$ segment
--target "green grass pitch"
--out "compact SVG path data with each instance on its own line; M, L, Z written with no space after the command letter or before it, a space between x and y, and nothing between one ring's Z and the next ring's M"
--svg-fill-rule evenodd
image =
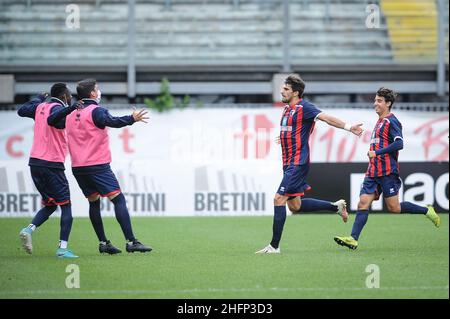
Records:
M370 215L357 250L353 251L337 245L333 240L333 235L349 235L355 215L344 225L338 216L325 214L319 215L288 216L283 235L280 255L254 255L255 251L267 245L271 237L272 217L247 217L131 218L137 239L155 248L150 254L125 253L113 256L99 254L97 240L88 218L75 218L68 247L81 257L74 260L62 260L54 257L59 233L59 218L52 218L33 234L34 251L30 256L22 250L18 234L21 228L28 224L29 218L0 218L0 298L249 298L432 298L449 298L449 239L448 214L442 214L442 226L437 230L425 216L376 214ZM103 218L107 235L123 252L125 243L119 226L114 218ZM69 263L78 265L80 272L80 288L66 288L66 267ZM370 275L365 268L373 263L379 267L380 288L366 288L366 279Z

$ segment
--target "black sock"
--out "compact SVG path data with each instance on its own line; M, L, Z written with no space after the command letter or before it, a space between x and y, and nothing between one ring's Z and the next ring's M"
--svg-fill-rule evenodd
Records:
M286 218L286 206L284 205L282 206L275 206L274 208L273 229L273 235L271 243L270 243L272 247L277 248L279 247L279 242L280 242Z
M60 206L61 210L60 232L60 240L68 241L71 230L73 220L71 208L71 204L70 203L65 205Z
M89 202L89 217L92 225L97 236L99 241L101 242L105 242L107 241L106 236L104 230L103 224L100 211L100 199L97 200L93 202Z
M36 225L34 226L38 227L44 223L57 208L57 206L44 206L43 208L39 210L31 222L31 224Z
M130 241L135 241L135 238L132 231L131 221L129 213L126 205L126 201L124 196L121 192L119 195L115 197L112 201L114 205L115 214L116 218L120 225L126 240Z
M400 203L401 209L401 213L418 214L427 214L428 210L428 208L417 205L410 202L406 202L406 201Z
M356 240L358 240L363 229L368 219L369 210L358 210L356 214L355 220L353 225L352 230L351 236Z
M320 200L312 198L305 198L301 200L301 207L299 211L300 212L305 212L324 211L338 212L338 207L330 203L332 202Z

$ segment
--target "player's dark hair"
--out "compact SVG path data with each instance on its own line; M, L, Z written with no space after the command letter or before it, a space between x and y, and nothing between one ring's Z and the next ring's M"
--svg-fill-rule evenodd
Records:
M384 97L386 103L388 102L392 102L391 103L389 107L389 110L391 110L397 96L397 95L393 90L386 88L382 87L377 91L376 95L382 97Z
M95 90L95 86L97 83L98 82L94 79L86 79L79 82L78 81L77 87L77 91L78 99L81 99L90 98L90 93Z
M285 83L286 85L290 85L294 93L295 91L299 92L299 98L302 98L303 96L304 91L305 87L305 83L299 76L295 75L291 75L286 78Z
M65 96L70 95L69 89L65 83L56 83L51 87L51 91L50 92L51 96L59 99L62 100Z

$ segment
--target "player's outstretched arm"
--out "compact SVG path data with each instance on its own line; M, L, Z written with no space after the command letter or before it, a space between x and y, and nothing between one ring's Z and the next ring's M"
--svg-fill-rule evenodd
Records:
M83 101L78 101L67 107L61 106L57 106L53 107L47 120L48 125L55 127L60 129L65 128L65 120L67 116L68 115L72 112L78 108L81 108L83 104Z
M92 112L92 117L94 124L98 127L102 129L106 127L119 128L129 125L131 125L138 121L145 122L146 119L148 119L146 110L135 111L130 115L128 115L119 117L115 117L110 114L107 109L102 107L97 107Z
M328 125L333 126L337 128L344 129L360 137L364 131L362 127L362 123L352 125L348 124L341 120L337 118L323 112L319 114L317 118L327 123Z
M34 119L35 117L35 113L38 105L45 101L49 94L45 92L41 93L34 97L28 102L24 104L20 107L18 111L18 115L21 117L28 117Z

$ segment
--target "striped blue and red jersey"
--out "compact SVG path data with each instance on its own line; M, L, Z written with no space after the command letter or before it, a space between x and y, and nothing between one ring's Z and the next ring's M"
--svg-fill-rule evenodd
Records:
M385 117L378 120L371 135L370 148L371 151L376 151L385 148L396 140L401 138L403 141L402 130L402 126L401 124L394 114L390 113ZM365 176L372 177L377 177L386 176L392 174L399 174L399 168L398 159L399 151L382 154L370 159L367 171Z
M299 104L294 106L286 105L284 109L280 125L280 137L282 149L283 161L283 166L288 165L298 165L309 164L310 159L309 138L314 129L316 118L321 112L317 107L308 101L300 100Z

